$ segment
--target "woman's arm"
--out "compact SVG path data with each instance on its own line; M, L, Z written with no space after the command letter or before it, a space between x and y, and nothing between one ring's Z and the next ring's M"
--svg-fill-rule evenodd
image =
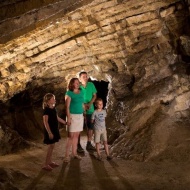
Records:
M65 101L66 105L65 103L66 107L66 111L67 121L67 125L70 125L71 123L70 112L70 108L69 110L70 106L71 99L67 94L65 97Z
M43 122L47 132L48 132L49 138L52 139L53 139L53 135L49 126L48 121L48 115L44 115L43 118Z

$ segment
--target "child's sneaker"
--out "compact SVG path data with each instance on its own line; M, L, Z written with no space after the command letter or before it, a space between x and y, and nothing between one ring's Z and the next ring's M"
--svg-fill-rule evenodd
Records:
M107 160L112 160L112 156L108 155L110 156L107 156Z

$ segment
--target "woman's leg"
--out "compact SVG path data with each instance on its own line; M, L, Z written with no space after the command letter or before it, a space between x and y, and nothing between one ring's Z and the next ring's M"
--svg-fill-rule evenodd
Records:
M74 156L77 155L77 146L79 134L81 132L74 132L73 136L72 149L72 153Z
M69 132L68 135L66 145L66 149L65 156L66 158L69 157L69 154L72 143L73 139L73 132Z

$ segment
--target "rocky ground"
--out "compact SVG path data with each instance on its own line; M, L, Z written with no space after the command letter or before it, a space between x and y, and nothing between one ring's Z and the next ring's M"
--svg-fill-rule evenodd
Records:
M65 132L61 132L63 138L57 145L54 152L54 160L61 165L51 171L45 171L41 169L42 164L43 164L46 152L46 146L39 143L37 147L22 151L16 154L12 154L0 157L0 188L6 190L16 189L23 190L65 190L63 189L72 190L78 189L81 190L126 190L167 190L185 190L189 189L190 183L190 166L188 162L156 161L139 162L131 161L115 158L111 161L107 161L104 152L103 153L104 161L97 161L93 155L86 151L81 161L77 160L71 160L70 163L63 163L65 140ZM82 145L85 146L85 134L82 135Z

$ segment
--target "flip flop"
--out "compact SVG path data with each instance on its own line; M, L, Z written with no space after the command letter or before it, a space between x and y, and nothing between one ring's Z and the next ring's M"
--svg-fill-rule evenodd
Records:
M48 165L53 168L55 167L58 167L60 165L54 162L53 162Z
M70 161L69 157L65 157L63 161L63 162L68 163Z
M80 160L82 159L82 157L78 155L74 155L74 157L72 158Z
M53 168L51 166L47 165L48 166L44 166L41 168L47 171L51 171Z

